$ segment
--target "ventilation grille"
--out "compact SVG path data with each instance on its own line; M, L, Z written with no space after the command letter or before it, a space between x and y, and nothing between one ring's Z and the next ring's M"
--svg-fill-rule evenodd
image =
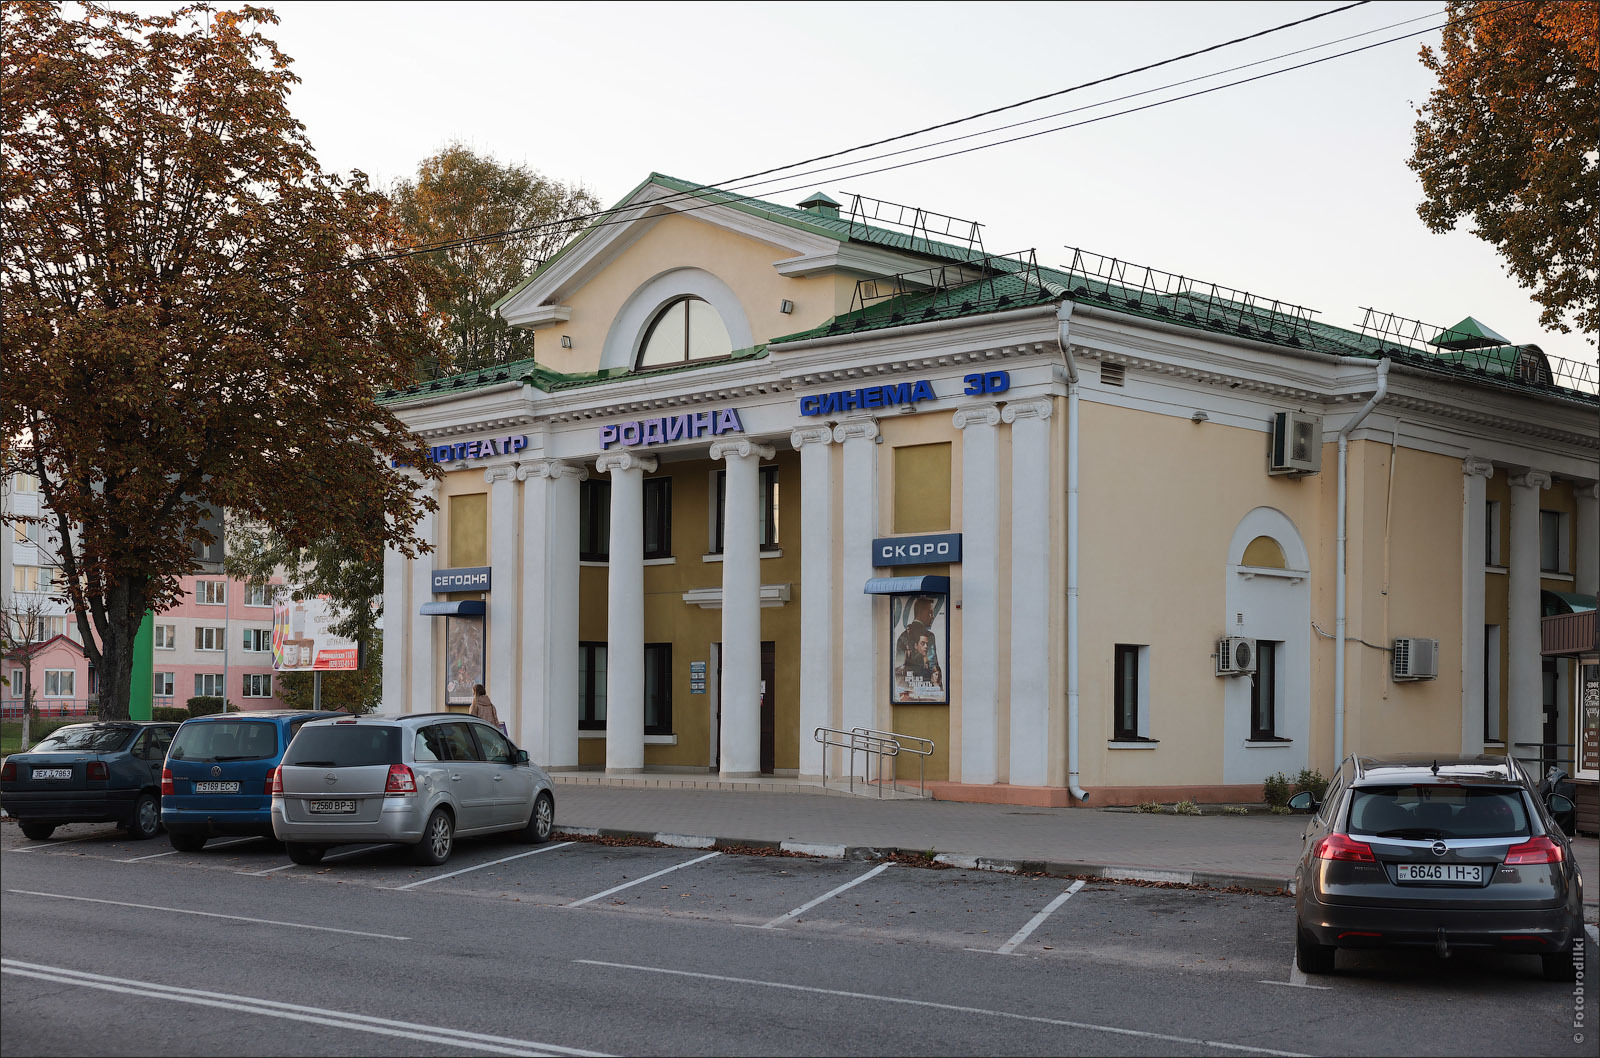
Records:
M1121 364L1109 363L1102 363L1100 367L1100 380L1104 385L1122 387L1125 381L1125 366Z

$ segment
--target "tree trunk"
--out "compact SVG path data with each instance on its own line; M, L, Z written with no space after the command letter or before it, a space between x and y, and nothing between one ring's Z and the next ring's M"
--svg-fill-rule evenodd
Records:
M99 717L103 720L126 720L130 714L131 677L134 660L134 641L147 610L145 578L127 576L116 579L106 597L105 620L96 622L96 630L100 636L99 695Z

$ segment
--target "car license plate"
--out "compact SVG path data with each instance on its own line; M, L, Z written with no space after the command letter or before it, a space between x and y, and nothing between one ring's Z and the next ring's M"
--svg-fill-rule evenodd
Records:
M237 793L240 789L240 781L200 781L195 783L195 793Z
M1402 883L1439 883L1482 884L1481 865L1440 864L1400 864L1398 868L1398 881Z
M71 768L34 768L31 773L31 777L36 780L67 780L72 778L73 772Z
M352 800L309 800L308 805L309 810L314 813L354 813L356 809L356 802Z

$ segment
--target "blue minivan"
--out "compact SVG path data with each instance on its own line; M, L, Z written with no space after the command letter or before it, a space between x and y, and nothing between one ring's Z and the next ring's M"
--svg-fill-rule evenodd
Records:
M347 715L341 712L288 710L212 714L187 720L179 727L167 754L161 782L161 819L174 850L196 852L212 837L235 835L272 835L271 808L272 777L286 749L301 726L309 721Z

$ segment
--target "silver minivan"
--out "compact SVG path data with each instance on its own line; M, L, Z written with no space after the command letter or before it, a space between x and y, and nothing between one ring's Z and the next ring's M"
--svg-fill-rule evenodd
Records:
M451 853L455 837L514 832L525 842L547 841L553 830L553 789L549 776L494 726L467 714L436 713L386 717L347 717L309 723L300 729L271 778L273 832L296 864L317 864L329 846L356 843L395 843L413 845L413 861L426 866L443 863Z

